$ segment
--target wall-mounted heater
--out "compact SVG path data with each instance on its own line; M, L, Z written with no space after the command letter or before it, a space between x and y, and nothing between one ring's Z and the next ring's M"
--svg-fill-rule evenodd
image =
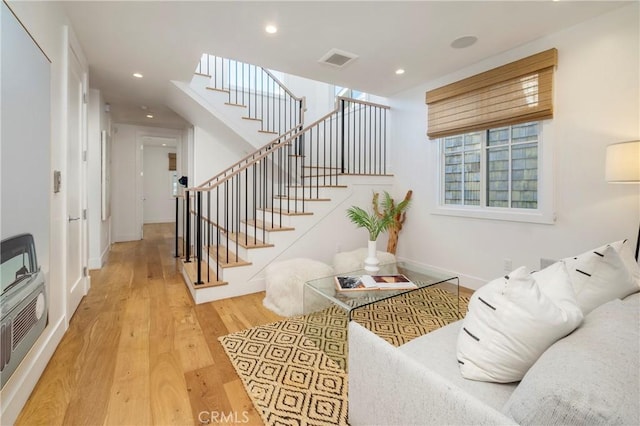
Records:
M1 316L0 327L0 379L2 388L31 348L46 326L48 313L48 302L46 294L44 275L37 262L36 251L33 236L29 234L21 234L2 241L0 253L1 260L0 271L1 278L0 311Z

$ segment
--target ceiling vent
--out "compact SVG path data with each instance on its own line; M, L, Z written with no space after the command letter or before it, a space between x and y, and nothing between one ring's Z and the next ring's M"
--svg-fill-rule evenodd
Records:
M358 57L357 55L344 51L333 48L318 61L336 67L343 67Z

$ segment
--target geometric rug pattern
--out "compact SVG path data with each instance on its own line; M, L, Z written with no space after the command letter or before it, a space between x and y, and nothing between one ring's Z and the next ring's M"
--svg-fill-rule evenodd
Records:
M295 317L223 336L219 339L256 409L260 414L265 425L347 425L347 374L346 370L347 350L347 317L344 311L335 306L313 314ZM455 294L436 288L429 288L424 291L410 293L356 310L352 318L393 344L397 346L458 319L458 302ZM460 310L465 313L469 298L460 297Z
M370 330L394 346L399 346L432 331L462 318L467 311L468 297L460 297L459 302L453 294L443 289L431 287L423 291L422 297L415 297L415 293L407 293L379 303L374 306L369 305L355 311L352 315L352 319Z
M244 385L250 398L266 425L311 425L346 424L347 414L347 376L343 368L319 348L313 340L304 336L305 317L297 317L253 328L219 338L222 344ZM317 322L313 328L317 330Z

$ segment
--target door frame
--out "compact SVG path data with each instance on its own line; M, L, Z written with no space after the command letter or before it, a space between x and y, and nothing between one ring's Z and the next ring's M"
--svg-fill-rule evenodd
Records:
M81 207L80 218L80 263L83 269L80 281L73 288L69 288L70 271L68 270L69 254L68 250L65 251L64 263L65 303L65 326L67 327L82 298L86 295L90 287L90 278L88 274L88 249L87 206L87 180L88 172L87 168L88 104L88 64L82 53L79 43L68 26L65 26L66 50L65 108L66 106L65 137L66 150L70 149L69 142L69 129L72 118L69 113L72 100L69 96L70 87L69 82L72 72L78 75L81 82L82 98L80 102L80 132L79 139L80 154L79 175L77 191ZM64 210L65 231L64 235L65 247L70 243L68 239L69 223L67 218L76 213L69 211L69 186L64 184L64 175L63 177L63 186L66 190ZM70 166L67 155L65 159L65 175L69 176Z
M138 239L143 240L144 216L144 198L143 153L145 142L148 138L173 139L176 141L176 171L179 175L182 171L181 164L183 132L179 130L160 128L156 129L150 128L136 131L136 180L135 184L136 198L136 211L135 213L136 227L138 231Z

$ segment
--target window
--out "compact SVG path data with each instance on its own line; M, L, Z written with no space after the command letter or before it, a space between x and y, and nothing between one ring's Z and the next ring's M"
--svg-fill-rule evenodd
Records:
M553 157L550 144L553 140L553 80L557 59L557 50L553 48L426 92L427 116L427 136L437 141L439 176L436 192L439 198L434 213L461 216L540 223L552 223L556 220L553 208ZM544 134L544 147L541 141Z
M345 97L354 99L364 101L368 100L368 94L360 91L339 86L335 85L334 88L334 95L337 97Z
M540 202L540 183L542 152L541 141L543 122L524 123L440 138L440 194L439 213L502 219L550 223L553 219L549 211L541 208L550 206L550 202L545 204ZM551 167L547 167L546 173L549 177Z
M178 186L178 179L177 172L173 171L169 171L169 176L170 192L172 197L178 196L179 195Z

